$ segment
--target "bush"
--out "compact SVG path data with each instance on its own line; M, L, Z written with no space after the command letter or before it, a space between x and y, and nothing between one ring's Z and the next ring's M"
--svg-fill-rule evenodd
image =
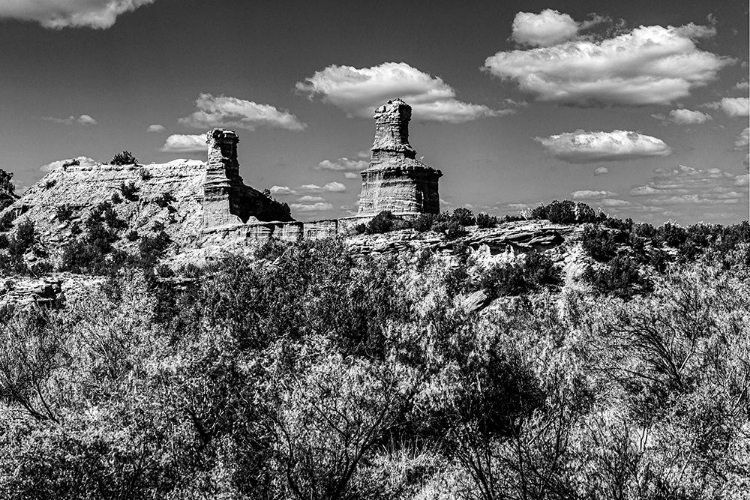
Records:
M456 220L451 217L446 221L436 221L433 225L432 230L439 233L445 234L448 239L452 240L467 235L468 233L463 225L462 225Z
M436 216L435 214L419 214L412 222L412 227L420 233L430 231L434 223Z
M123 151L115 155L109 163L112 165L116 165L120 166L127 165L136 165L139 161L128 151Z
M153 178L153 175L149 171L144 168L142 168L139 172L139 176L141 180L145 182L148 181ZM137 159L136 162L137 164Z
M125 236L127 240L132 242L138 240L139 236L138 232L134 230L130 230Z
M139 190L135 183L136 182L131 181L127 184L123 181L120 186L120 190L124 198L130 201L137 201L138 199L137 194Z
M155 203L162 208L166 208L172 203L176 201L174 197L171 192L166 192L154 199Z
M466 208L456 208L451 215L451 219L461 226L470 226L475 225L476 221L472 211Z
M360 234L364 233L371 234L378 234L385 233L402 229L409 228L410 224L401 218L394 215L389 211L382 211L370 220L366 225L362 224L355 226L355 232Z
M496 216L483 213L479 213L476 218L476 225L480 228L493 228L497 226L498 220Z
M544 252L535 252L528 253L523 263L499 264L494 266L480 277L480 286L486 290L489 296L494 298L504 296L520 295L549 286L555 286L560 284L560 273L551 260Z
M5 234L0 234L0 249L7 249L9 246L9 239L7 235Z
M588 268L584 275L584 279L591 284L601 294L613 295L626 300L632 298L634 295L647 293L653 290L653 286L650 280L641 276L638 264L634 260L627 256L623 255L618 255L609 261L605 267L600 269Z
M603 213L597 214L589 205L582 203L575 203L569 200L559 201L555 200L547 205L543 204L531 210L530 215L530 219L546 219L555 224L591 223L603 221L606 217Z
M57 181L54 179L47 179L44 183L44 188L46 189L50 189L55 186Z
M18 225L15 233L9 240L9 253L13 256L20 256L33 246L36 238L34 222L28 219Z
M121 203L123 200L121 196L118 192L114 192L111 197L111 199L112 203L117 204Z
M616 232L590 225L585 228L582 234L582 245L584 250L595 260L599 262L606 262L613 258L617 253L621 243L625 243L627 237L624 233Z
M9 231L13 226L14 218L10 211L6 211L0 218L0 231Z
M74 212L72 206L68 205L58 205L56 208L56 218L61 222L65 222L71 220Z

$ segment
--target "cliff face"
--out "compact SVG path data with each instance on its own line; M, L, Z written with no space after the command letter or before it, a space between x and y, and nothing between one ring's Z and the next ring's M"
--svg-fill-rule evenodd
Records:
M439 170L434 169L416 159L416 152L409 142L408 124L411 117L411 107L401 100L396 99L375 110L376 130L369 167L361 173L363 182L358 215L365 216L375 215L384 210L402 214L439 213L439 204L438 181L442 174Z

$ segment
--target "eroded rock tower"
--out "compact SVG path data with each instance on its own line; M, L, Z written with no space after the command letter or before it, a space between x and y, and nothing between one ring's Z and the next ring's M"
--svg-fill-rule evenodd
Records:
M411 118L411 107L400 99L395 99L375 110L376 129L369 167L361 173L363 181L358 216L374 215L385 210L398 214L439 213L438 181L443 173L416 159L416 152L409 142L408 124Z

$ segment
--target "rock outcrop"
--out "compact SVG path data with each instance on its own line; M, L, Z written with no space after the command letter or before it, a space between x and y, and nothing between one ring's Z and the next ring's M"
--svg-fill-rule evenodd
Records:
M14 198L3 212L13 218L16 226L26 220L32 221L41 241L52 249L70 240L91 211L104 202L109 202L123 224L119 231L121 238L118 245L124 248L137 247L137 240L125 236L135 234L142 236L164 230L178 249L200 245L205 233L217 228L275 221L293 221L287 205L275 201L270 196L243 184L237 157L237 133L217 128L207 134L208 161L177 160L164 164L130 164L122 165L102 164L84 157L62 162L18 199ZM10 176L0 177L0 200L2 200L2 180L8 185Z
M373 216L385 210L398 214L440 213L438 183L442 173L416 159L416 152L409 142L408 124L411 118L411 107L400 99L395 99L375 110L376 130L369 167L361 173L363 182L360 198L358 216Z

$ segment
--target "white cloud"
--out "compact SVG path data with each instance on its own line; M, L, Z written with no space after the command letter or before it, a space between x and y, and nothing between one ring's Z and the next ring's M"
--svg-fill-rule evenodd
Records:
M744 81L738 82L733 88L736 90L746 90L750 89L750 83L746 80Z
M275 185L270 188L271 194L275 196L287 196L296 194L296 191L286 186L281 186Z
M666 104L689 95L692 88L704 86L715 79L718 70L736 61L697 49L694 39L712 36L715 29L690 24L682 27L641 26L629 32L601 41L580 39L564 42L557 45L526 50L502 51L486 59L485 68L493 75L505 81L515 81L522 91L535 95L539 100L578 105L637 105Z
M609 173L609 169L605 167L599 167L594 171L594 175L601 175Z
M358 172L364 170L369 167L369 162L364 160L359 160L349 159L344 157L334 161L326 160L321 161L314 169L323 170L350 172Z
M746 127L737 138L734 143L735 149L742 150L746 150L750 144L750 128Z
M587 163L603 161L618 161L652 157L662 157L671 154L671 149L660 139L635 132L618 130L610 132L588 132L580 130L572 133L565 133L544 138L538 137L534 139L541 143L552 156L570 163Z
M631 203L625 200L617 199L612 199L606 198L608 199L603 199L598 203L602 206L607 207L627 207L631 205Z
M522 45L546 47L558 44L576 37L580 25L570 16L551 9L547 9L538 14L520 12L516 14L512 27L512 39Z
M92 166L100 164L93 159L85 156L81 156L76 158L70 159L61 160L52 162L41 167L40 166L40 170L44 172L49 172L59 167L69 166L73 161L77 161L79 165L88 166Z
M115 22L117 17L125 12L132 11L144 5L152 3L156 0L3 0L0 4L0 18L7 18L38 22L45 28L85 27L103 29L111 27Z
M290 207L292 210L300 212L311 212L328 211L333 209L332 203L322 202L310 204L291 204Z
M346 186L339 182L335 182L330 182L322 186L311 184L304 185L299 187L300 191L312 193L329 192L346 192Z
M300 202L308 203L315 202L322 202L326 200L322 197L306 195L305 196L301 196L298 200Z
M673 169L656 169L655 174L647 184L633 188L629 194L642 197L644 204L654 206L688 205L692 206L737 204L742 198L747 198L747 176L733 174L717 168L698 169L693 167L681 165Z
M345 178L350 179L360 179L361 177L359 173L355 172L345 172L344 175Z
M54 117L42 117L43 120L49 121L60 124L67 125L72 125L76 124L83 125L96 125L97 121L89 115L83 114L78 117L72 116L63 119Z
M188 153L203 152L207 151L206 137L204 134L194 135L188 135L176 134L168 137L165 142L164 146L160 150L164 152L173 152Z
M254 130L259 127L266 127L297 131L306 128L306 124L302 123L297 117L287 111L279 110L271 105L261 104L232 97L220 96L215 98L212 94L202 93L196 101L197 110L192 115L180 119L179 123L190 127L206 129L214 127L233 127Z
M713 109L722 109L726 115L733 117L750 115L750 99L742 97L737 98L724 98L720 101L705 104L704 106Z
M493 110L486 106L462 102L456 99L456 91L439 77L434 77L404 63L389 62L368 68L361 68L331 65L296 85L296 89L311 96L320 96L323 101L339 107L349 115L364 118L372 118L375 108L396 97L402 97L412 107L414 119L454 123L462 123L484 117L489 117L512 113L511 109Z
M598 199L607 198L618 194L608 191L578 190L571 193L573 199L587 199L589 200L594 199Z
M699 111L695 111L684 109L671 110L668 118L661 115L652 115L652 117L663 120L668 120L676 124L680 125L701 124L713 119L710 115Z
M165 127L159 124L151 124L147 129L148 132L163 132L165 129Z

